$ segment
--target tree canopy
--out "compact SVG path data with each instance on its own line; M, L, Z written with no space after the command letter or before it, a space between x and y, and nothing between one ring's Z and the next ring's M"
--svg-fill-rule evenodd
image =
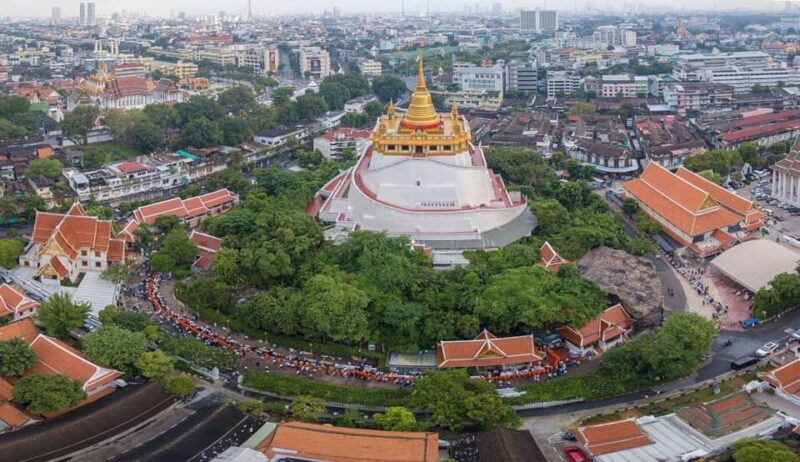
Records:
M12 392L14 399L21 404L26 406L31 413L38 414L55 411L72 407L85 399L86 395L81 383L61 375L44 375L34 374L20 379L15 385Z
M41 303L35 315L36 320L41 324L45 332L49 335L60 338L65 338L74 330L81 326L84 322L91 308L90 303L78 302L73 301L70 295L63 292L57 292Z
M27 369L33 366L36 361L36 354L22 339L16 338L6 341L0 341L0 376L20 376Z

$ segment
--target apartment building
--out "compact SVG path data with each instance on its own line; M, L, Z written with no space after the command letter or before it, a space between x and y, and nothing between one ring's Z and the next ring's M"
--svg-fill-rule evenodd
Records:
M263 65L262 67L265 73L277 72L280 66L280 51L276 45L267 45L263 50Z
M613 75L603 75L600 80L600 96L607 98L619 97L628 98L634 98L640 96L649 94L649 81L647 76L635 76L628 74L615 74Z
M547 94L548 98L552 98L559 94L569 95L575 93L580 87L580 78L577 73L570 71L547 71Z
M724 106L731 103L734 94L733 87L724 84L704 83L686 82L684 83L670 83L663 86L662 91L662 96L665 103L680 114L686 114L687 111L703 111L711 108Z
M350 128L342 127L330 131L318 137L314 138L313 145L314 150L318 150L328 159L340 159L344 150L349 148L353 150L354 154L358 156L365 151L370 142L369 140L371 132L367 130L358 130Z
M473 66L456 68L453 72L453 83L459 85L460 89L464 91L480 91L484 90L488 91L501 92L505 90L505 72L503 63L499 63L489 67L481 67Z
M382 66L381 62L371 59L365 59L358 62L358 67L361 74L367 76L380 76L382 73Z
M699 72L707 70L718 70L730 68L750 68L761 69L768 68L771 62L768 54L760 51L744 51L740 52L735 52L704 54L681 54L676 57L673 69L673 77L679 81L696 81L700 80Z
M218 47L214 46L210 46L196 52L196 59L202 61L208 61L219 66L227 66L234 65L236 61L233 51L230 47L224 46Z
M538 34L554 33L559 29L559 23L558 12L554 10L543 10L537 9L532 11L528 10L520 11L520 27L522 30L533 31Z
M153 199L169 196L176 189L205 179L209 174L226 169L227 153L221 150L211 149L202 150L182 150L173 154L155 155L137 160L114 163L95 170L82 172L72 169L65 169L64 174L70 187L75 191L80 201L87 201L93 199L102 204L115 205L125 201Z
M320 80L331 74L329 52L318 47L305 47L300 49L299 54L299 59L301 71L304 75L308 75L310 79Z
M699 80L718 84L722 84L732 86L736 94L744 94L751 93L753 87L757 85L764 87L773 87L777 86L781 83L791 86L800 85L800 69L792 68L757 68L733 67L732 68L712 69L706 69L698 72Z
M594 167L598 171L608 175L622 174L629 174L638 170L639 165L628 138L625 126L619 116L613 115L572 115L567 118L562 137L562 143L566 152L569 157L578 161L585 165Z
M516 61L512 61L505 66L505 79L506 91L515 91L534 92L538 90L538 67L530 63L524 63Z

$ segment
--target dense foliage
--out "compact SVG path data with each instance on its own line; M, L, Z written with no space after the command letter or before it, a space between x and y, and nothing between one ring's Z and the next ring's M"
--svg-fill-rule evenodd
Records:
M7 341L0 341L0 376L18 376L22 375L24 371L34 365L36 361L36 355L26 342L19 338L15 338Z
M21 378L15 385L12 392L14 399L21 404L26 406L31 413L38 414L55 411L72 407L87 397L81 383L61 375L42 375L36 374Z
M770 318L792 309L797 308L800 303L800 272L793 273L783 273L778 275L770 282L769 286L760 289L754 296L753 314L763 319Z
M91 308L90 303L74 302L69 294L62 292L57 292L46 300L41 303L35 315L37 321L48 335L60 338L65 338L74 330L81 326L84 322Z

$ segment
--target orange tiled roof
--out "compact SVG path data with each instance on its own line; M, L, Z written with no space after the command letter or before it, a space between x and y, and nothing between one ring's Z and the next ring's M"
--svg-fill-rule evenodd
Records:
M486 367L526 363L540 361L543 357L536 352L532 335L526 335L513 337L499 338L485 330L474 339L470 340L442 341L437 344L437 359L439 368Z
M122 230L118 233L118 237L122 239L127 243L133 243L138 239L134 232L139 228L139 223L135 220L130 220Z
M0 401L9 401L13 399L13 385L6 380L0 377Z
M271 434L256 446L256 450L265 454L271 459L276 456L289 456L300 459L322 460L332 462L438 462L438 434L431 432L393 432L377 430L356 429L297 422L290 422L278 426Z
M599 315L581 327L577 329L567 326L557 329L559 333L573 344L580 347L584 347L592 345L601 340L606 341L610 341L623 334L633 326L633 320L624 309L620 303L605 310Z
M108 253L107 257L108 261L117 262L124 261L125 257L125 251L126 245L125 240L121 239L111 239L109 242L109 246Z
M629 419L620 421L576 428L575 435L579 442L594 456L611 453L653 444L653 442L639 427L634 420Z
M30 346L37 356L37 363L24 374L64 375L81 383L85 391L90 391L100 386L108 383L122 376L121 372L111 369L106 369L96 365L84 358L81 353L59 340L40 334L32 341Z
M38 303L28 297L13 287L7 284L2 284L0 287L0 317L7 315L11 315L26 310L32 309L37 307Z
M0 327L0 341L7 341L16 338L20 338L30 344L40 332L31 318L25 318L24 319L10 323L4 326Z
M14 428L22 426L29 421L33 419L10 403L0 403L0 421L2 421Z
M110 221L100 220L95 217L86 216L85 211L80 203L75 203L65 215L42 212L37 212L32 236L32 241L42 246L40 253L52 241L73 261L81 250L108 252L111 238L112 227Z
M685 168L681 167L677 170L676 175L709 194L715 201L740 214L745 215L754 209L755 207L753 202L737 194L733 193L701 176L694 173Z
M560 266L568 262L568 261L559 255L553 248L550 243L546 241L540 249L540 253L541 257L540 264L546 267L551 269L556 272L559 270Z
M174 198L141 207L134 212L134 216L137 222L141 223L145 223L151 226L155 224L156 219L161 216L173 215L179 218L185 219L189 219L206 214L212 208L229 203L233 203L238 200L238 196L226 189L221 189L216 191L184 200L178 198Z
M713 230L733 225L743 221L744 217L723 206L713 198L711 194L678 175L674 175L657 163L651 162L639 178L628 181L622 184L626 191L643 204L686 234L692 236L700 235Z
M26 371L25 375L34 374L65 375L82 383L85 390L90 391L122 376L121 372L111 369L107 369L96 365L84 358L81 353L63 342L40 333L38 329L29 317L0 327L0 340L6 341L15 338L22 338L36 354L37 360L34 366Z
M800 396L800 359L797 359L764 374L763 377L767 382L776 387L791 395Z

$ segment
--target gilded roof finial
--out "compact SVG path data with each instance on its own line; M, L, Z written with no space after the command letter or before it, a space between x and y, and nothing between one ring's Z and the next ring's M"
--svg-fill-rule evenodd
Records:
M459 115L456 103L454 102L453 101L451 108L451 116L454 121L455 121L458 119Z
M393 103L393 99L390 99L390 101L387 110L387 114L391 120L391 118L394 118L395 114L395 108Z

